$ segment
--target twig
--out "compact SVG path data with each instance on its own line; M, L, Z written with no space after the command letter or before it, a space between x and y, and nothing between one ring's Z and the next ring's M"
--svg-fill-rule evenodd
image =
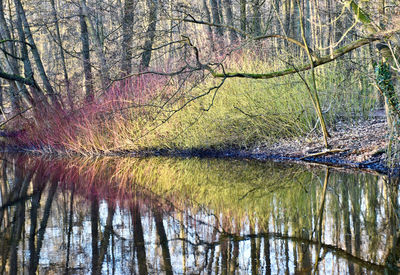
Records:
M16 114L7 120L3 122L0 124L0 128L2 127L10 121L26 112L34 107L30 107L22 111L17 114Z

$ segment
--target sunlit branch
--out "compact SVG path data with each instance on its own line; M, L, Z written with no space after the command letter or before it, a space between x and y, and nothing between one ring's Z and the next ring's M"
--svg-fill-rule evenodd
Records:
M298 66L297 70L292 68L288 68L280 71L275 71L267 73L254 73L238 72L218 73L212 70L210 70L213 76L216 77L232 78L233 77L243 78L260 79L269 79L282 76L293 74L297 72L307 71L307 70L311 69L312 65L308 63ZM356 49L369 44L375 41L382 40L382 36L378 35L371 35L371 36L364 38L359 39L351 43L336 50L331 54L320 57L314 62L314 67L317 67L327 63L331 62L344 55Z

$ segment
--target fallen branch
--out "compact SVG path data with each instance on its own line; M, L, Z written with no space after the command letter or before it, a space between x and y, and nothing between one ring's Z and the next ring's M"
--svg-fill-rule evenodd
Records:
M303 160L307 158L313 157L320 156L328 154L343 152L348 151L348 149L330 149L332 150L327 150L320 152L314 153L300 158L300 160Z

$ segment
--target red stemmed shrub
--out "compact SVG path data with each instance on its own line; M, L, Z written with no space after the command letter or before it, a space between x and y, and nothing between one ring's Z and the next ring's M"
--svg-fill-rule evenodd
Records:
M144 75L130 77L113 83L106 92L102 92L91 102L86 102L68 113L63 110L52 110L51 113L43 114L38 118L21 121L21 126L24 130L24 133L14 138L14 144L21 148L32 150L43 150L73 152L79 153L81 147L87 154L90 147L93 152L104 150L106 148L115 146L112 138L115 125L119 123L121 119L126 118L133 119L130 115L133 109L137 109L140 111L134 113L138 115L137 119L146 115L146 106L157 100L161 92L165 94L168 89L168 77L152 74L142 74ZM107 140L107 144L102 140L103 139ZM73 141L77 141L76 145Z

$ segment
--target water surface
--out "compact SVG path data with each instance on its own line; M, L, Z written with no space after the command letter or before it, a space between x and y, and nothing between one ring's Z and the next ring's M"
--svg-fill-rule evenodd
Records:
M118 158L51 160L18 156L3 156L0 185L0 274L136 274L374 274L395 273L400 265L399 218L399 188L384 176L319 169L295 165L234 160L149 158L145 159Z

